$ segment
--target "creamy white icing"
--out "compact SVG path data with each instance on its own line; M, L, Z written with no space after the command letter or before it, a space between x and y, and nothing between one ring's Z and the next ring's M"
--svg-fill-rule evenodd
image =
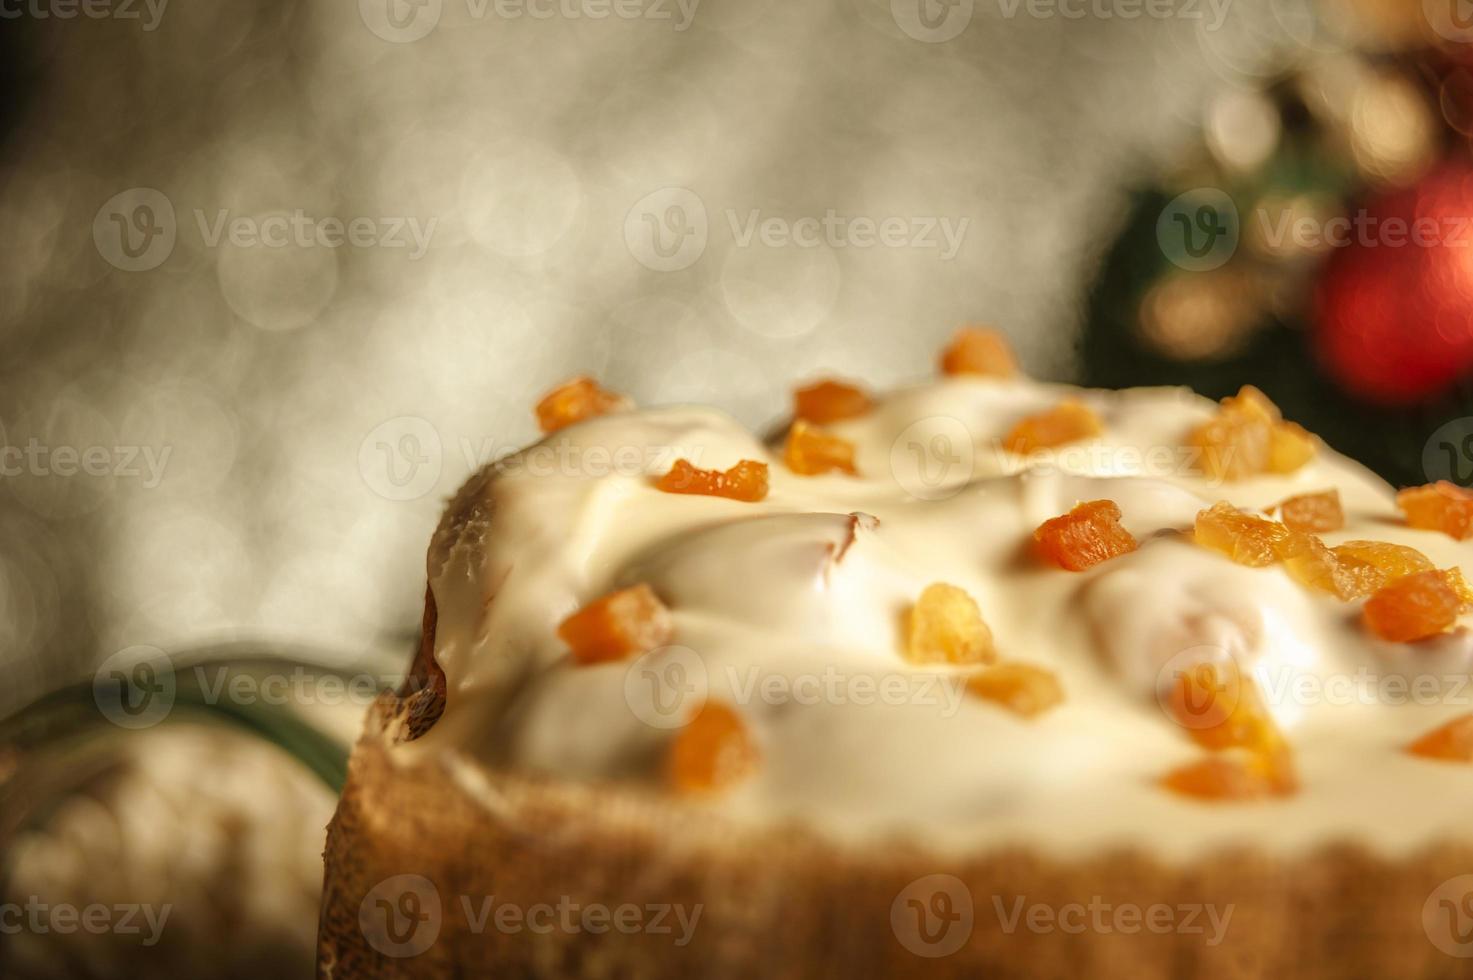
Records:
M1376 642L1358 623L1359 606L1305 590L1277 567L1244 568L1182 536L1199 510L1218 499L1257 509L1297 493L1338 488L1348 520L1326 543L1365 538L1412 544L1442 568L1466 563L1471 545L1403 526L1384 482L1326 448L1297 473L1218 484L1199 475L1184 436L1216 406L1184 389L1097 391L1033 382L958 377L883 396L869 414L828 427L856 445L859 476L798 477L783 466L779 454L720 412L687 406L622 412L575 425L474 478L454 502L431 551L430 576L440 615L434 653L448 680L447 710L434 729L403 753L454 754L476 764L578 780L655 782L672 731L640 696L651 671L670 680L705 678L707 696L735 705L759 741L763 763L752 778L708 805L740 820L799 820L839 839L862 843L903 833L944 849L1028 845L1070 855L1130 844L1174 859L1233 844L1292 850L1344 839L1393 854L1466 833L1473 771L1404 754L1408 740L1473 708L1473 689L1459 689L1473 656L1467 629L1410 647ZM1204 755L1156 701L1162 674L1187 656L1232 656L1258 679L1296 752L1303 789L1290 799L1211 805L1169 795L1157 782L1168 769ZM901 616L929 582L958 584L978 601L1002 656L1055 670L1067 694L1059 708L1028 721L962 691L959 672L912 666L901 654ZM602 593L647 581L674 612L675 646L632 663L575 666L555 632L561 620ZM1141 549L1078 574L1044 566L1029 551L1033 529L1081 500L1114 499ZM1091 406L1106 424L1103 437L1025 460L996 448L1018 419L1074 396ZM753 458L770 463L771 492L760 504L658 492L650 483L681 455L711 469ZM1397 679L1424 673L1440 690L1396 688Z

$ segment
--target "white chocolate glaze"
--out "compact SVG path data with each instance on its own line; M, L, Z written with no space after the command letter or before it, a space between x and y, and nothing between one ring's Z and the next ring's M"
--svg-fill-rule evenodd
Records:
M1184 537L1197 511L1219 499L1258 509L1297 493L1338 488L1348 520L1326 543L1365 538L1412 544L1441 567L1469 564L1471 545L1402 525L1386 484L1326 447L1298 473L1220 484L1198 475L1184 437L1215 405L1182 389L1094 391L1033 382L957 378L894 392L865 416L828 427L856 445L860 477L792 475L775 452L723 414L690 406L623 412L577 424L472 479L453 502L431 550L430 577L440 616L434 652L448 679L447 711L429 735L400 749L575 780L658 783L660 759L673 731L651 721L637 669L678 669L675 680L703 675L708 696L736 706L758 739L763 764L751 779L708 805L741 820L799 822L857 845L905 834L938 848L1036 847L1067 856L1132 845L1175 860L1233 844L1285 851L1349 840L1392 855L1468 834L1473 768L1409 757L1406 742L1473 708L1473 689L1460 688L1473 660L1468 630L1405 647L1367 637L1354 604L1305 590L1277 567L1244 568ZM1232 656L1257 678L1295 750L1302 787L1291 799L1209 804L1172 796L1157 785L1164 772L1205 754L1159 707L1157 687L1174 663L1202 656ZM1065 703L1030 721L962 692L959 672L910 665L901 654L901 616L927 583L958 584L978 601L1002 657L1051 667L1065 688ZM576 666L555 633L560 620L610 589L647 581L674 612L676 647L630 663ZM1030 552L1034 527L1081 501L1112 498L1141 549L1077 574L1042 565ZM1016 421L1072 395L1104 419L1104 437L1025 461L996 447ZM752 458L770 463L771 493L762 503L660 493L650 483L680 455L710 469ZM1424 673L1423 688L1403 689L1399 679Z

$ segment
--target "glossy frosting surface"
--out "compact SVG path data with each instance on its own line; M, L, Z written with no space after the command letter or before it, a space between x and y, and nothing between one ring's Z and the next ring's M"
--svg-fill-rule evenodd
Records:
M429 572L440 615L435 654L449 681L446 712L432 733L403 749L575 780L648 782L655 791L673 717L688 717L703 695L736 706L758 740L764 761L754 777L708 805L743 820L798 820L855 843L908 834L937 847L979 848L1025 844L1068 855L1136 845L1175 859L1227 844L1289 850L1347 839L1393 855L1467 833L1473 770L1405 755L1407 741L1473 708L1473 691L1462 687L1473 657L1467 628L1411 646L1378 642L1359 625L1359 606L1306 590L1278 567L1245 568L1190 541L1194 514L1219 499L1259 509L1294 494L1338 488L1348 523L1325 543L1367 538L1413 545L1439 565L1473 571L1471 544L1403 526L1386 484L1325 447L1298 473L1221 484L1200 475L1184 439L1216 406L1182 389L1091 391L1029 381L954 378L880 396L870 414L826 427L856 445L859 476L796 476L783 467L781 453L715 410L677 406L616 413L574 425L473 478L453 502L431 548ZM1156 699L1163 676L1202 652L1231 655L1258 680L1296 753L1302 787L1293 798L1226 805L1173 797L1157 784L1164 772L1204 755ZM1066 691L1063 705L1028 721L964 692L959 671L911 665L902 655L902 615L929 582L962 586L978 601L1002 657L1052 668ZM560 620L608 590L647 581L675 614L674 647L633 662L577 667L555 633ZM1140 550L1076 574L1040 564L1030 548L1033 529L1083 500L1114 499ZM770 463L771 493L760 504L657 492L650 483L681 455L711 469L753 458ZM1105 436L1024 460L997 447L1017 420L1078 396L1104 420Z

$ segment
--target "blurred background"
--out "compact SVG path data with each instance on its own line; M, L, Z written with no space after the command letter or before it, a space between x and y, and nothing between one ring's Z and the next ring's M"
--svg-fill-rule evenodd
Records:
M0 749L5 891L17 901L172 904L174 917L154 945L115 929L89 935L31 928L0 937L9 975L242 975L272 964L309 972L322 826L332 810L332 767L297 765L312 734L180 711L136 726L77 722L66 684L99 691L116 663L136 684L190 663L283 657L310 678L349 676L390 684L419 623L425 545L443 500L470 471L535 437L531 405L550 385L584 371L643 403L702 400L761 428L783 414L794 382L825 372L884 386L929 374L941 343L963 321L1005 328L1032 375L1097 384L1186 383L1216 397L1256 382L1298 420L1399 483L1473 479L1473 317L1473 200L1465 137L1473 128L1473 10L1460 0L388 0L231 4L210 0L0 0L0 569L0 716L61 690ZM311 731L350 733L370 689L313 715ZM58 731L91 762L56 767ZM1392 218L1436 233L1394 242ZM37 782L37 759L77 778ZM181 705L201 698L167 681Z

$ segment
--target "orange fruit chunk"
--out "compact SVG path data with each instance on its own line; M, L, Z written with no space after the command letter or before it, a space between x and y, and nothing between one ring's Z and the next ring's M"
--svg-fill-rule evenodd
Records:
M1018 375L1018 366L1010 345L1005 336L997 330L967 325L956 332L951 344L943 351L940 364L942 373L946 375L977 375L1006 378Z
M761 761L759 752L744 722L732 708L717 702L707 702L693 719L677 733L670 746L666 761L668 782L676 791L687 794L708 794L728 789L755 773Z
M964 589L944 583L933 583L924 589L906 616L906 656L911 662L930 664L938 663L969 664L990 662L996 658L991 631L983 619L977 604Z
M1138 544L1132 535L1120 524L1121 510L1112 500L1097 500L1079 504L1066 514L1045 521L1034 532L1035 542L1042 557L1066 570L1079 571L1137 549Z
M1207 800L1228 801L1246 801L1291 794L1298 787L1288 757L1267 757L1251 754L1230 755L1214 755L1177 768L1163 778L1162 785L1176 794Z
M1282 524L1240 511L1226 502L1220 501L1208 509L1199 512L1195 518L1194 539L1197 544L1220 552L1240 564L1252 567L1263 567L1278 561L1281 556L1280 552L1289 544L1289 530Z
M872 405L870 397L863 389L847 383L825 379L794 391L794 417L821 425L862 415L869 411Z
M1458 540L1463 540L1473 534L1473 493L1447 481L1439 481L1432 484L1404 489L1397 494L1397 505L1405 513L1407 525L1413 528L1440 531Z
M1186 729L1197 743L1208 749L1243 748L1259 753L1273 753L1285 750L1285 743L1254 682L1249 678L1243 678L1236 664L1204 662L1177 674L1167 703L1171 717Z
M630 403L622 396L604 389L594 380L585 376L579 376L559 385L540 400L535 409L540 429L543 433L551 433L583 420L627 407Z
M1096 413L1077 399L1067 399L1051 409L1025 418L1015 425L1003 441L1004 448L1012 453L1027 454L1042 449L1050 448L1097 436L1103 433L1104 427Z
M799 418L790 427L784 447L784 460L789 470L800 475L818 475L834 471L857 475L854 462L855 448L849 441L829 434Z
M1280 502L1274 509L1278 512L1280 521L1291 530L1295 531L1324 533L1338 530L1344 526L1344 515L1338 491L1332 490L1292 496Z
M698 468L682 457L676 461L671 470L657 480L655 485L658 490L670 493L717 496L745 502L756 502L764 499L768 492L768 467L766 463L744 459L725 471Z
M1467 714L1443 725L1422 736L1406 748L1409 753L1426 758L1444 761L1473 762L1473 714Z
M1251 386L1244 386L1237 395L1222 399L1218 412L1213 418L1193 429L1188 438L1189 444L1201 451L1201 469L1213 479L1236 480L1267 472L1284 474L1295 471L1313 456L1317 446L1313 436L1296 424L1284 422L1278 409L1262 392Z
M1417 549L1388 542L1355 540L1333 547L1332 551L1336 557L1342 560L1356 560L1368 564L1381 573L1383 577L1376 587L1414 573L1433 569L1433 563Z
M1371 563L1347 553L1343 554L1325 546L1319 538L1312 534L1293 531L1277 549L1284 567L1290 576L1305 586L1329 593L1344 601L1368 595L1386 583L1386 573Z
M1376 591L1366 602L1363 612L1364 623L1371 632L1382 639L1393 642L1411 642L1444 632L1454 624L1462 606L1462 600L1441 571L1429 570L1414 573L1393 581Z
M1458 567L1454 567L1441 571L1448 585L1458 597L1460 601L1460 611L1464 612L1473 611L1473 590Z
M563 620L557 631L559 638L568 645L576 662L586 665L618 660L665 645L672 637L674 630L672 615L647 584L642 583L604 595Z
M1063 691L1056 675L1048 669L1021 663L1002 663L987 668L967 679L967 689L971 694L996 703L1025 718L1031 718L1063 702Z

